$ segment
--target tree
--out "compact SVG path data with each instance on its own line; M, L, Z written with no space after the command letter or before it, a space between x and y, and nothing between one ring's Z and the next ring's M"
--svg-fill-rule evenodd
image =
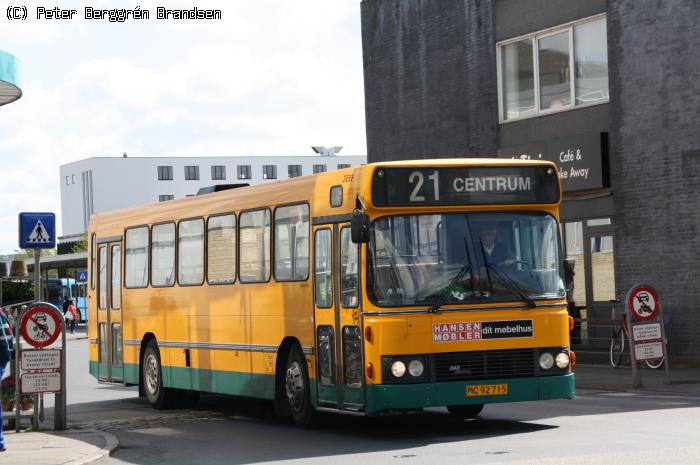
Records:
M34 249L15 249L14 254L14 260L21 260L30 259L34 257ZM41 256L52 256L56 255L56 249L41 249Z
M73 245L71 250L73 252L71 253L87 252L89 243L88 240L87 235L83 235L80 240L76 241Z

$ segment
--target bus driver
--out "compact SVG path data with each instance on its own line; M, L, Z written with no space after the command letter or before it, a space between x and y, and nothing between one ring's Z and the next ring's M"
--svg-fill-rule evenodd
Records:
M488 263L501 267L510 267L514 265L516 258L514 254L508 246L502 242L496 241L497 233L497 228L493 225L485 225L480 228L480 236L481 246L483 250L484 258Z

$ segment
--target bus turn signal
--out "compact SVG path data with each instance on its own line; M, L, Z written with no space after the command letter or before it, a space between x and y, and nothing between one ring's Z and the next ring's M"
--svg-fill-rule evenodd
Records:
M366 365L366 375L368 379L372 379L374 376L374 370L372 362L367 362Z

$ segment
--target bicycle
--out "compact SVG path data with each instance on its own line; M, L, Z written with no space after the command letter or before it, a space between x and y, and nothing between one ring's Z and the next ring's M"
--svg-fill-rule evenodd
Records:
M624 311L621 320L618 325L613 328L609 352L611 366L617 368L621 364L623 357L627 352L628 347L627 338L630 338L627 324L626 311ZM660 357L660 358L644 360L646 366L652 369L658 369L663 365L664 357ZM619 303L619 299L609 301L614 304ZM613 313L616 307L613 304Z

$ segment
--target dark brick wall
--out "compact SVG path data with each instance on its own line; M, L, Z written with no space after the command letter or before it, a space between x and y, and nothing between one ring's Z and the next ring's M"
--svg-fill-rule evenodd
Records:
M669 321L668 336L671 354L697 356L700 352L700 234L700 84L700 3L696 0L609 0L608 19L612 137L616 141L611 168L615 214L616 283L619 290L626 290L636 283L646 282L658 288Z
M496 74L493 28L493 2L489 0L363 0L361 8L368 161L442 157L493 156L496 151L497 107Z
M529 34L601 13L606 11L606 0L496 0L496 17L495 36L497 42L522 35Z

